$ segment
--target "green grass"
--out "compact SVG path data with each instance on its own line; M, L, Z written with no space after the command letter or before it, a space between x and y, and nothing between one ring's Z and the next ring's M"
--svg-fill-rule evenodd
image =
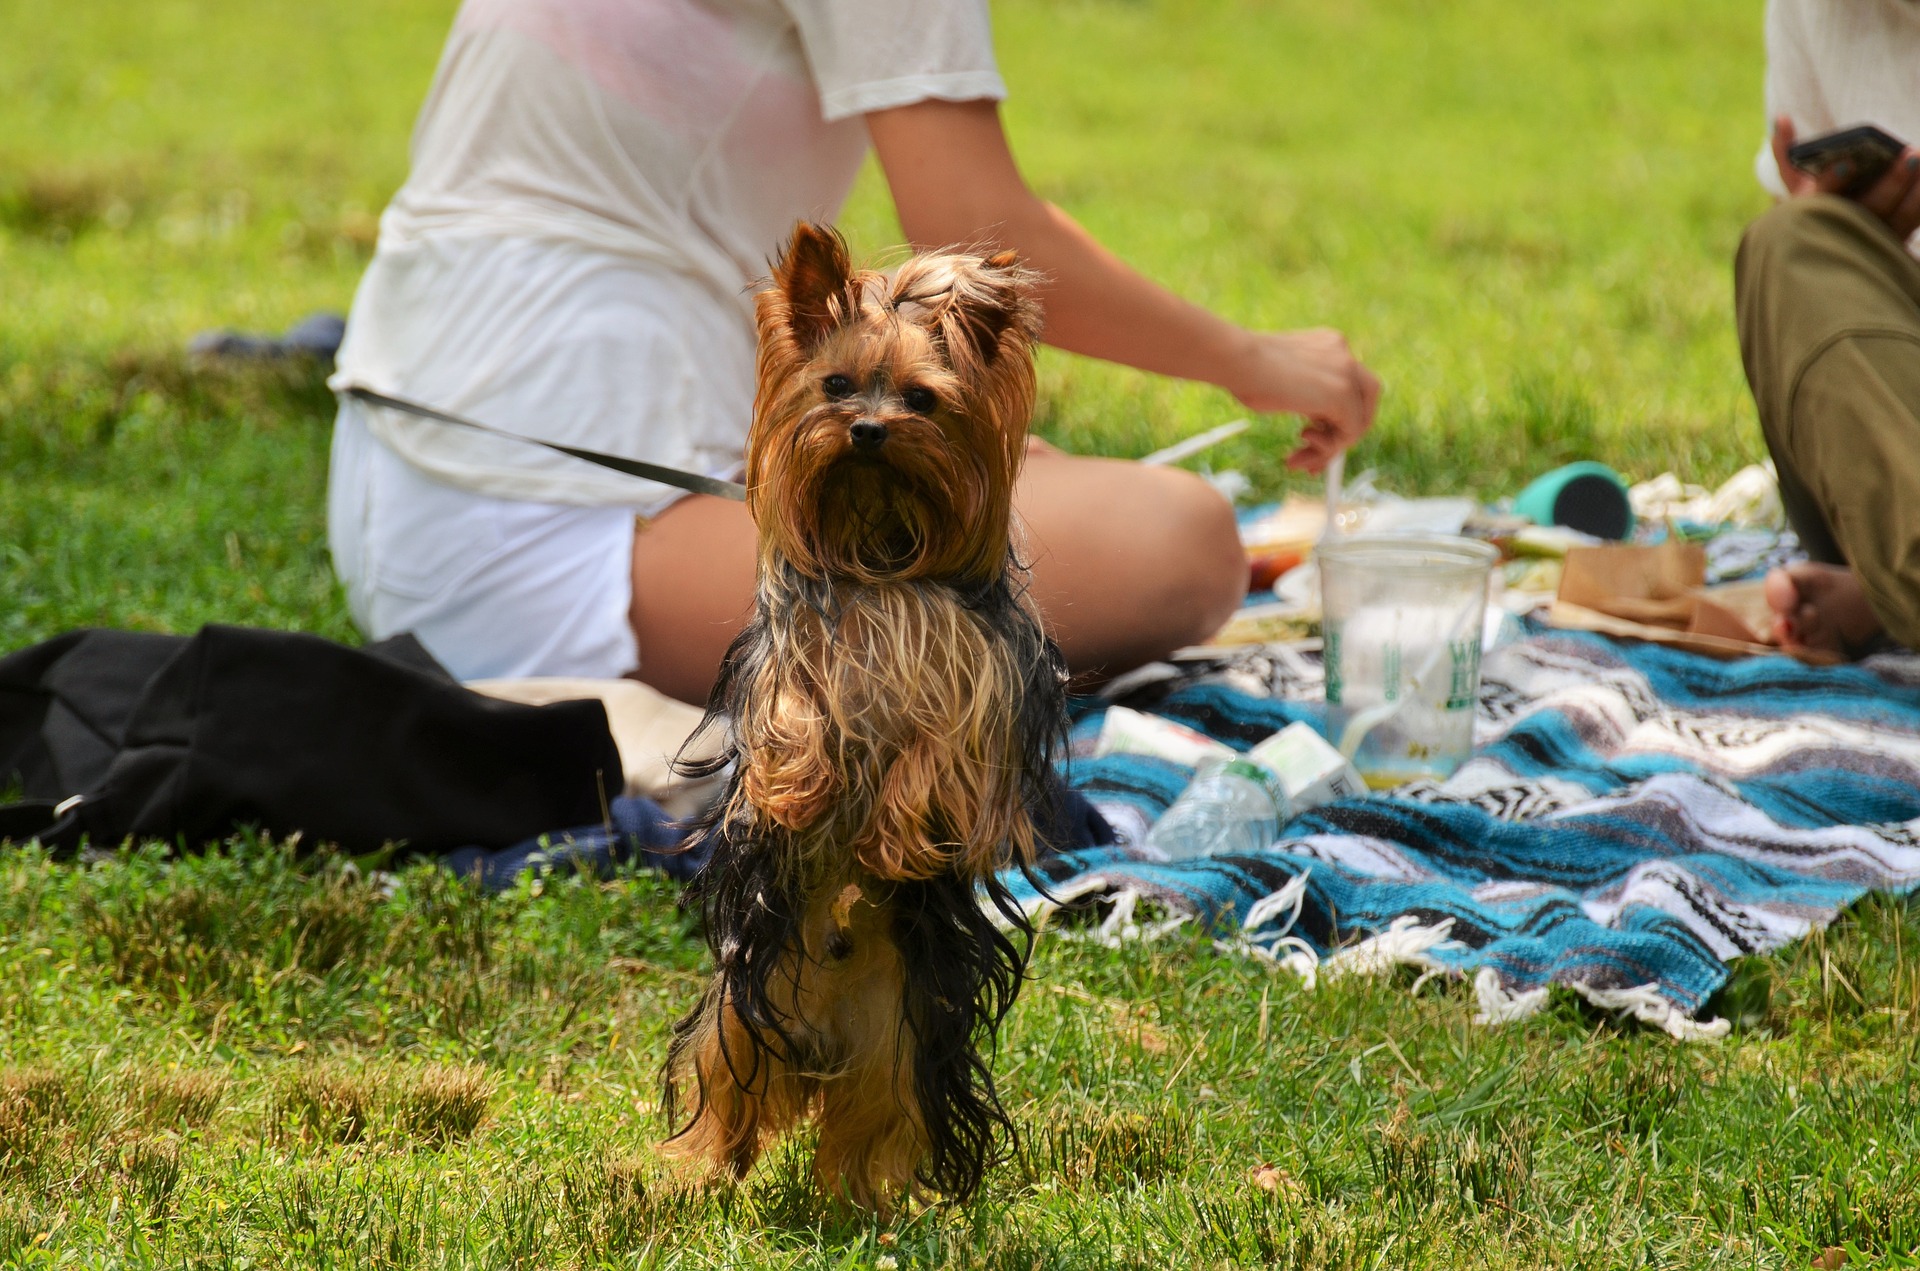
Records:
M1891 1266L1920 1246L1914 914L1879 900L1782 956L1745 966L1717 1009L1741 1020L1728 1044L1686 1048L1561 1003L1521 1028L1479 1029L1461 985L1343 982L1312 991L1186 941L1114 952L1048 936L996 1064L1024 1141L976 1204L872 1222L823 1205L788 1152L739 1187L690 1188L659 1164L656 1083L667 1023L693 999L704 958L664 883L549 881L491 900L426 869L381 889L343 865L245 842L196 861L136 853L77 867L0 851L0 1263L59 1266L898 1266L1803 1267L1835 1248ZM1747 171L1760 120L1759 10L1749 2L1417 5L1403 0L1002 0L995 8L1011 130L1032 181L1149 273L1249 323L1341 325L1390 386L1380 426L1358 455L1396 489L1504 493L1562 459L1597 456L1640 478L1670 467L1710 481L1760 454L1728 317L1728 261L1743 223L1764 204ZM0 4L0 650L86 623L180 631L217 619L355 637L325 561L323 510L329 399L311 374L193 369L178 351L202 327L274 328L349 300L452 8L451 0ZM1040 429L1076 449L1133 455L1238 412L1220 393L1048 354ZM1278 495L1290 424L1275 420L1217 455ZM898 238L876 173L866 173L845 218L863 251Z
M975 1204L873 1221L835 1209L811 1191L800 1151L776 1153L745 1186L689 1186L658 1160L657 1071L668 1022L694 999L704 960L664 882L547 880L492 899L426 866L383 888L338 861L295 863L283 849L242 839L223 854L175 862L146 851L69 869L19 851L0 862L0 1262L36 1266L838 1266L1127 1267L1274 1265L1287 1267L1798 1266L1836 1246L1892 1266L1920 1240L1920 1102L1913 1021L1920 1008L1919 924L1906 908L1878 901L1787 955L1748 965L1719 1007L1742 1019L1735 1042L1689 1047L1585 1013L1571 998L1521 1028L1476 1027L1465 986L1352 981L1311 990L1187 939L1111 952L1048 934L996 1066L1023 1140Z

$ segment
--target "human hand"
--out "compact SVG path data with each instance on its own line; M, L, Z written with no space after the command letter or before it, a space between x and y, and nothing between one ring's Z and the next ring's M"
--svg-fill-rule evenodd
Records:
M1861 193L1848 196L1884 221L1898 238L1904 241L1920 228L1920 149L1908 146L1873 185ZM1817 176L1794 167L1787 155L1797 136L1790 119L1784 115L1775 120L1771 147L1790 198L1822 193L1843 194L1856 176L1844 162Z
M1296 413L1307 419L1299 444L1287 460L1289 468L1318 474L1334 456L1348 449L1372 426L1382 387L1380 382L1354 355L1340 331L1321 328L1301 331L1250 333L1241 375L1225 386L1246 406L1254 411Z
M1772 135L1772 150L1778 171L1790 197L1796 198L1818 193L1839 193L1850 180L1850 174L1843 175L1840 167L1832 168L1819 175L1807 172L1795 166L1789 157L1790 148L1797 142L1797 132L1790 118L1783 114L1774 119Z
M1920 150L1909 145L1888 167L1885 173L1870 187L1852 198L1887 224L1897 238L1904 242L1920 227Z

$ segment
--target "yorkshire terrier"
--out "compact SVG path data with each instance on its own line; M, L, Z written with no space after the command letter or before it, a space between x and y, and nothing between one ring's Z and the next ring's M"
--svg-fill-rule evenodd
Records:
M757 612L727 653L707 714L727 743L708 771L732 767L726 794L699 830L713 854L692 886L717 971L700 1004L676 1024L665 1076L668 1117L679 1124L670 1149L741 1177L770 1142L808 1116L817 1121L816 1180L860 1207L885 1208L904 1193L970 1197L1013 1128L996 1094L987 1057L1023 978L1032 929L999 880L999 869L1031 865L1055 790L1048 765L1064 735L1064 665L1026 592L1026 574L1013 548L1011 500L1035 397L1033 351L1040 325L1033 280L1011 252L920 254L890 273L851 269L846 244L834 231L801 222L757 299L757 389L747 453L747 503L758 532Z

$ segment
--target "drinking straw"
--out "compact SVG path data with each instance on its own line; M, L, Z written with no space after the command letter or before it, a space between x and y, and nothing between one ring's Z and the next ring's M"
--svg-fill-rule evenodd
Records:
M1408 690L1395 699L1363 710L1351 718L1343 730L1337 746L1343 757L1352 762L1365 739L1371 732L1394 716L1410 701L1418 696L1441 659L1457 641L1465 636L1473 608L1469 606L1462 610L1444 639L1436 644L1426 659L1409 677Z

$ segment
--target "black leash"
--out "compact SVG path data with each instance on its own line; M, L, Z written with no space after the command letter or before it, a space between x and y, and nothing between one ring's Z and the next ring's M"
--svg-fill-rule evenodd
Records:
M745 501L746 489L743 484L708 477L660 465L528 437L417 403L359 386L349 386L345 393L366 402L429 420L456 425L550 449L584 461L628 475L673 486L686 491Z

